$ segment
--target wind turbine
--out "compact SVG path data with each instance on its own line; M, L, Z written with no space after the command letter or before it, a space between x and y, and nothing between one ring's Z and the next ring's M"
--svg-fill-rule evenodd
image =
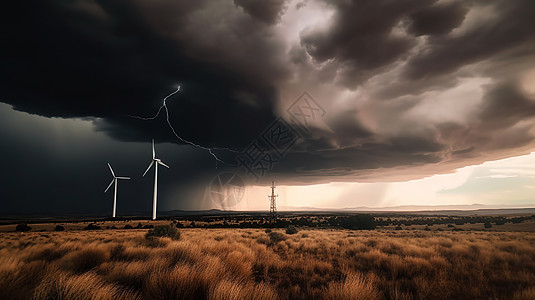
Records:
M110 164L108 162L108 166L113 177L113 178L109 185L104 192L105 194L109 188L114 184L114 193L113 212L112 217L115 218L116 216L116 206L117 190L118 180L120 179L124 180L128 180L131 178L129 177L120 177L116 176Z
M158 164L159 164L167 168L169 168L169 166L168 166L155 156L154 139L152 141L152 160L147 169L143 174L143 178L150 169L154 164L155 169L154 174L155 174L154 181L154 185L153 204L153 214L152 219L155 220L156 218L157 197L157 190L158 170Z

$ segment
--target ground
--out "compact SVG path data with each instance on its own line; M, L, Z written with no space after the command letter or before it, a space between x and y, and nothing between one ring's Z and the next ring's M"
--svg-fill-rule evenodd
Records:
M455 231L445 225L432 225L430 230L425 230L426 225L403 226L400 231L387 226L372 230L354 230L298 227L297 234L286 234L285 229L237 228L179 228L180 238L146 238L147 229L104 229L108 226L122 228L128 223L135 227L140 222L144 225L176 224L166 221L147 221L115 222L99 223L103 230L80 230L89 223L64 224L66 231L54 231L55 223L31 224L31 232L14 232L15 225L2 225L0 229L0 265L0 299L301 299L535 299L535 232L512 232L510 227L533 229L533 221L496 226L485 231L482 224L457 225L454 229L462 227L464 231Z

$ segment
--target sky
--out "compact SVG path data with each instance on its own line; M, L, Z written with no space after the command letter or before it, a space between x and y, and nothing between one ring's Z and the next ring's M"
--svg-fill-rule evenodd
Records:
M152 173L141 177L151 159L151 139L155 139L157 156L172 168L159 168L159 210L188 209L209 209L268 210L267 194L272 180L276 182L280 207L355 208L418 205L483 205L535 206L535 127L535 34L535 3L531 1L340 0L276 1L245 0L197 1L86 0L10 1L0 13L3 22L0 61L0 132L2 146L0 183L3 206L0 214L41 213L106 213L111 210L112 193L102 193L111 179L106 163L110 163L117 174L133 178L119 183L118 214L145 213L151 211Z

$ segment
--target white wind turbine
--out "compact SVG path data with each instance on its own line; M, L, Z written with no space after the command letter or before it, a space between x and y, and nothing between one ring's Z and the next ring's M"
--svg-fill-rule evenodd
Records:
M108 166L110 170L113 177L113 178L109 185L104 192L105 194L109 188L114 184L114 193L113 212L112 217L115 218L116 216L116 207L117 189L118 181L119 179L128 180L131 178L129 177L120 177L116 176L110 164L108 162Z
M146 171L143 174L143 178L150 169L154 164L155 169L154 174L155 172L154 183L153 206L153 214L152 219L155 220L156 218L157 197L157 190L158 170L158 164L168 168L170 167L168 166L159 159L155 157L154 138L152 141L152 160Z

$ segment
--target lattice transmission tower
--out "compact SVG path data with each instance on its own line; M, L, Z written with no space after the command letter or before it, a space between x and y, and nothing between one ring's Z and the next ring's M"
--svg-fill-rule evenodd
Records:
M275 188L274 181L272 181L272 185L271 188L272 192L270 196L269 194L268 197L270 201L270 219L275 221L277 212L276 205L276 198L279 196L275 194Z

